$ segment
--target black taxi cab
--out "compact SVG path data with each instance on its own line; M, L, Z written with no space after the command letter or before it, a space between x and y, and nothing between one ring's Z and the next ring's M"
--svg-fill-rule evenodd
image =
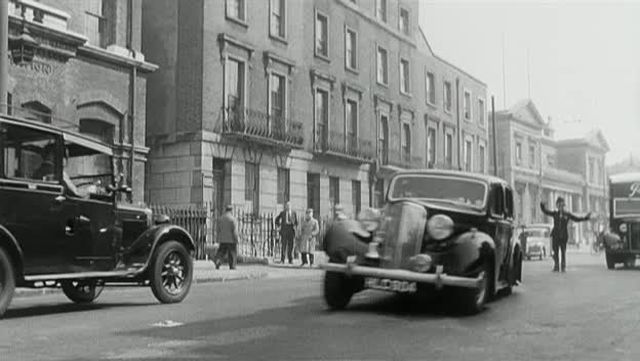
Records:
M110 146L83 135L27 120L2 116L0 123L0 316L6 311L16 287L61 287L67 297L77 303L91 302L97 298L105 285L116 283L131 283L149 286L158 300L164 303L180 302L186 297L192 281L194 241L185 229L170 224L167 217L154 217L150 209L124 204L118 201L123 194L132 191L114 175L114 155Z
M625 173L611 176L609 180L610 212L609 224L610 228L603 236L604 240L606 260L606 264L609 269L614 269L617 264L622 264L627 267L633 267L636 261L636 257L640 254L640 173Z
M502 179L478 174L454 171L428 170L400 171L392 176L388 187L385 206L378 212L371 210L362 213L358 220L335 221L327 231L323 244L330 261L322 266L326 270L324 284L324 298L330 309L340 309L347 306L354 293L370 288L396 292L421 293L433 293L445 289L452 291L452 298L464 313L479 313L499 289L508 294L521 280L523 252L514 236L513 197L511 187Z

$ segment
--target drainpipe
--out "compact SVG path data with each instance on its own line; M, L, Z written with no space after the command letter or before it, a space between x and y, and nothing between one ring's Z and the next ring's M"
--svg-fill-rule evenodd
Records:
M459 78L456 78L456 107L457 129L457 152L458 170L462 170L461 155L461 151L462 147L461 146L462 142L461 137L462 133L461 128L460 113L460 109L459 86Z
M497 134L496 130L495 109L495 99L493 95L491 98L491 104L492 129L493 137L492 141L493 145L493 149L494 171L494 175L498 177L498 168L497 145Z
M133 180L135 156L135 139L134 134L135 127L134 123L135 119L135 114L136 102L135 104L137 69L137 64L131 66L129 86L129 126L130 136L129 135L130 146L129 181L128 182L130 187L133 187ZM135 58L136 53L132 46L133 38L133 0L128 0L127 5L127 43L126 47L130 52L131 56ZM131 203L133 196L131 192L128 197Z
M9 72L8 35L8 20L9 16L8 11L8 6L9 0L0 0L0 74L0 114L7 114L8 105L7 103L8 81Z

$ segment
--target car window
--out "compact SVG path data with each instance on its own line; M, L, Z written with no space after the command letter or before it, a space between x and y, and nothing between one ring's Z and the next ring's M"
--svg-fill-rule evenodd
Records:
M0 126L0 131L2 159L2 174L4 178L25 179L42 182L59 183L60 158L57 154L57 148L61 138L57 135L24 127L16 126L8 124L4 124Z
M513 207L514 209L513 202L513 196L512 191L509 187L505 187L505 194L504 192L505 198L505 206L504 213L507 218L513 218Z
M498 185L493 187L491 203L491 211L492 215L499 217L504 217L504 201L503 188Z
M113 173L112 158L109 154L105 154L93 149L77 144L70 142L65 142L65 149L64 173L74 184L78 189L79 195L86 196L89 194L102 194L107 192L106 187L113 183Z

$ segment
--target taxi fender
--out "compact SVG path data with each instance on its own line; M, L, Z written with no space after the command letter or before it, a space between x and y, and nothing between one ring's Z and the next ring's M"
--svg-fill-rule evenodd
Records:
M23 252L15 237L11 233L8 229L1 225L0 226L0 247L4 248L8 253L14 263L14 266L17 273L21 277L22 273L23 259Z
M136 239L126 252L124 256L125 262L129 264L136 263L145 263L141 271L145 270L151 262L156 249L163 242L172 240L182 243L191 254L195 251L195 242L189 233L183 228L175 225L167 224L160 224L150 228Z
M496 247L493 238L486 233L475 230L471 230L457 236L455 243L457 246L456 256L460 261L461 270L463 275L476 275L482 268L484 263L488 259L494 260L493 264L495 265L495 251Z

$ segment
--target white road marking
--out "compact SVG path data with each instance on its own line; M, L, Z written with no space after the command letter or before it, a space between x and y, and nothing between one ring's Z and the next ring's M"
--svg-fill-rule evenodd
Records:
M157 322L151 325L151 326L156 327L161 327L166 328L182 326L185 323L178 322L171 320L165 320L163 321Z

